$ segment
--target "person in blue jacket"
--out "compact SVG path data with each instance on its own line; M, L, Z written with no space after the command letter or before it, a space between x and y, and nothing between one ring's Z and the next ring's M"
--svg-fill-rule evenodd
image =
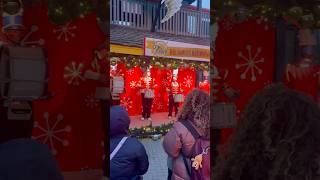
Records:
M112 159L110 156L110 180L137 180L142 178L140 177L147 172L149 165L148 157L145 149L141 142L137 138L129 137L128 132L130 123L130 119L128 114L124 108L120 106L114 106L110 108L110 153L114 152L115 149L119 148L117 152ZM121 147L119 147L120 142L124 140L127 136L128 137L123 143Z
M41 144L35 140L30 139L26 138L18 138L9 140L0 144L0 180L62 180L64 179L54 158L49 148L45 145Z

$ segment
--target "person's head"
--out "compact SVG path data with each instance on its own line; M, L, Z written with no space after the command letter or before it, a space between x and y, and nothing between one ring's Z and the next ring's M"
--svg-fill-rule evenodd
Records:
M128 114L126 110L121 106L111 106L110 111L110 137L117 137L124 136L128 135L128 132L130 123L130 119Z
M261 180L283 180L288 179L301 180L312 179L317 168L316 163L316 157L319 156L318 151L320 147L320 113L316 104L307 96L297 91L289 89L281 84L276 84L268 87L257 93L251 100L245 110L240 123L224 153L220 156L213 173L214 179L225 180L240 180L241 177L249 177L255 174L261 176Z
M199 89L193 89L187 96L185 100L184 104L180 113L178 116L178 120L191 120L194 124L197 127L201 129L208 130L209 132L210 124L210 99L209 94L206 93L206 92Z

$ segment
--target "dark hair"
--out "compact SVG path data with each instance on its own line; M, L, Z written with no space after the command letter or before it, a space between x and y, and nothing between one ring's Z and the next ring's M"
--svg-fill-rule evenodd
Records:
M307 96L295 90L291 90L280 84L276 84L268 87L255 95L247 106L240 124L232 137L227 149L219 158L213 171L214 180L310 180L314 179L318 166L315 158L320 155L318 152L320 140L320 113L317 104Z
M208 93L199 89L193 89L187 96L184 103L183 107L178 116L179 121L184 120L191 120L194 124L197 127L203 130L206 130L207 133L206 136L209 136L210 132L210 97Z

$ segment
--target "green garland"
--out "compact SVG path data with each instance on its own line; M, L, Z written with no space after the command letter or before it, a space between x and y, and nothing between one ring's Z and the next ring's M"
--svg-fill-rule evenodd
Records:
M113 65L120 64L124 63L127 69L131 69L139 65L142 69L146 69L149 65L151 65L158 68L163 69L167 68L176 69L180 67L190 67L195 69L208 71L209 69L209 62L201 62L185 60L176 59L172 59L155 57L125 56L111 56L110 60L110 64Z
M172 121L171 123L160 125L162 126L157 126L153 127L152 124L139 128L130 128L129 130L129 134L134 137L141 139L144 139L152 137L152 135L160 135L164 136L167 132L169 132L173 125Z
M83 18L90 13L94 11L97 13L98 19L100 21L105 21L106 19L107 12L106 10L107 4L106 0L99 0L95 1L91 0L46 0L46 2L48 6L48 15L52 22L56 24L62 25L74 20L78 18L78 17Z
M269 22L275 23L276 19L282 18L292 25L299 27L316 28L320 28L320 1L316 0L297 0L293 1L275 0L249 1L245 0L215 0L213 4L214 8L213 7L214 21L216 22L223 18L227 16L231 16L236 20L240 21L249 17L261 17L265 20Z

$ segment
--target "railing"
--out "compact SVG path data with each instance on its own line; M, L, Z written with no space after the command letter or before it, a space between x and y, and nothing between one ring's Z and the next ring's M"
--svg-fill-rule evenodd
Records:
M127 0L110 0L110 14L111 24L114 24L144 30L149 30L150 32L155 17L157 13L158 5L160 4L147 1ZM166 33L177 35L196 37L206 38L210 38L209 26L210 28L210 16L209 12L202 12L195 10L183 8L178 12L168 21L164 23L160 23L160 21L165 15L167 10L163 6L160 11L160 17L157 22L156 31Z

